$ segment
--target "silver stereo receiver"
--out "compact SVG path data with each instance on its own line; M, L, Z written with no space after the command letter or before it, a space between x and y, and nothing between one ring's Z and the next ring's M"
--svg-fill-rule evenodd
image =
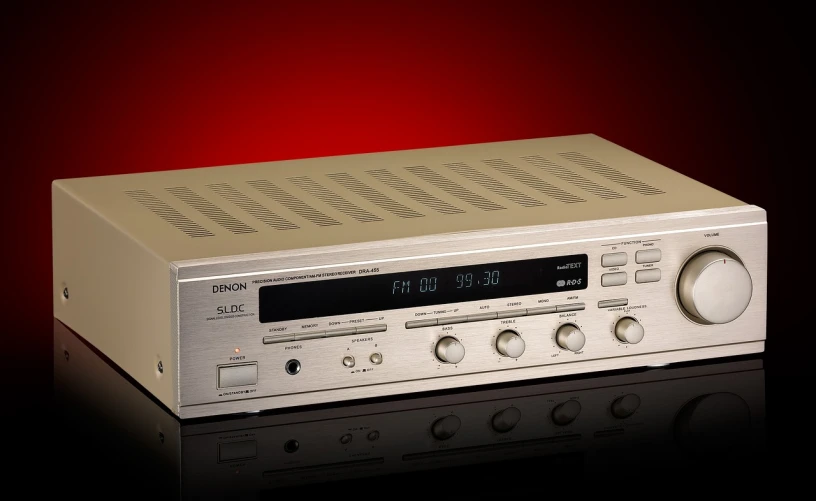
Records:
M761 352L764 348L766 316L767 225L765 212L593 135L563 137L55 181L52 186L54 316L78 333L182 418L233 413Z

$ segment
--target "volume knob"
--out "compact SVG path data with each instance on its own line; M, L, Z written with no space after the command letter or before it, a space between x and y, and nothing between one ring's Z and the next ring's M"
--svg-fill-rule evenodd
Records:
M444 363L457 364L462 361L465 355L465 350L463 345L454 337L444 337L436 344L435 352L438 359Z
M512 358L517 358L521 356L525 349L525 342L517 332L512 330L505 330L498 335L496 345L497 351L503 355Z
M694 319L703 324L723 324L733 321L743 313L751 300L753 287L750 275L740 260L723 252L715 251L706 251L696 255L687 262L679 275L677 292L683 309Z
M565 324L558 328L556 335L556 343L562 348L574 352L578 352L584 347L586 339L584 334L575 324Z

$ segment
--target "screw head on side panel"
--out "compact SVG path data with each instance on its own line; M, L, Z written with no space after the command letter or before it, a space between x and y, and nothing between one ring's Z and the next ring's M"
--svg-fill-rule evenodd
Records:
M159 373L163 373L163 365L161 361L159 361L157 365L157 369Z
M67 287L65 287L62 292L63 296L65 299L69 299L69 291Z

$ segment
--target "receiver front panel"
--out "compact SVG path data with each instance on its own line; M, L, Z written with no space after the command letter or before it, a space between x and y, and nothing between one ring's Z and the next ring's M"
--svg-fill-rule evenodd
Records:
M619 225L616 237L582 238L587 232L553 241L551 233L532 233L524 239L493 237L493 247L485 247L483 238L457 244L455 252L431 246L409 258L386 247L365 253L366 259L331 263L314 258L314 265L179 280L180 403L182 407L218 404L246 399L240 410L249 411L267 407L253 401L265 397L282 397L275 406L286 405L286 396L314 394L308 401L330 400L333 389L358 388L360 397L388 394L388 384L411 382L411 392L440 387L426 382L446 380L449 387L469 386L473 375L545 367L570 367L573 374L575 364L583 364L587 371L603 369L605 360L644 355L759 342L765 340L766 230L765 220L738 224L710 224L710 217L701 226L653 224L654 231L632 232L650 225ZM366 275L408 272L417 270L585 254L588 262L586 289L411 308L265 323L259 321L259 288L280 283L334 279ZM702 248L723 248L737 254L750 274L753 286L752 300L743 314L729 324L703 325L690 320L677 305L677 277L685 261ZM556 341L556 330L566 323L576 324L585 335L585 346L575 352L561 348ZM526 344L523 354L515 359L497 352L497 336L508 328L518 333ZM453 337L464 346L465 356L458 364L441 362L434 347L444 337ZM614 332L617 321L630 316L642 326L646 335L636 344L621 342ZM653 263L636 263L637 252L646 251ZM626 273L626 284L602 286L602 281L619 284L621 275L601 278L616 273ZM637 283L636 276L656 278L659 269L659 280ZM418 319L438 324L411 328ZM290 361L297 361L299 370L289 375ZM332 298L313 297L310 301L326 301ZM607 308L601 302L620 300ZM609 265L620 261L625 254L627 264ZM463 321L447 324L453 316ZM507 313L521 310L531 314Z

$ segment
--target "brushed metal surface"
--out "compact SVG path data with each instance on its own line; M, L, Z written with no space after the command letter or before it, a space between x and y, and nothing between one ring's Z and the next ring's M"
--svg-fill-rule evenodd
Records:
M765 212L593 135L572 136L408 151L54 181L52 188L54 247L53 303L55 316L76 330L179 415L206 415L469 385L642 365L666 359L693 359L762 349L765 334L766 244ZM351 276L574 254L588 254L589 282L586 290L408 309L266 324L258 322L258 288L278 282L329 279ZM740 318L719 326L703 325L681 311L675 294L680 266L698 249L714 246L731 249L743 259L753 281L751 302ZM257 362L259 383L243 391L218 391L216 369L218 365ZM575 353L564 353L555 342L557 326L569 321L578 324L586 335L586 347ZM630 314L650 332L637 346L619 343L613 332L617 319ZM523 356L509 359L496 351L496 336L507 327L518 330L526 343ZM438 339L454 335L468 353L460 364L441 364L433 352ZM609 288L600 287L602 273L627 273L627 284ZM662 251L660 263L635 263L636 251ZM660 282L636 284L637 271L661 270ZM626 264L601 268L603 254L626 253ZM597 310L598 301L627 297L628 305ZM432 319L433 325L406 330L407 323ZM263 344L279 335L292 336L292 342ZM355 357L355 368L345 368L341 362L345 356ZM289 361L301 368L294 376L285 372ZM161 217L167 208L180 217L171 221ZM369 364L373 352L383 356L380 365ZM585 310L564 311L579 302ZM61 292L71 286L70 302Z
M549 376L761 351L765 334L766 227L761 209L720 214L706 213L616 224L619 237L594 238L596 226L573 230L566 242L552 241L550 228L518 235L460 238L451 235L451 253L442 241L435 247L382 243L378 249L330 249L325 255L303 254L279 261L263 273L240 274L246 262L209 263L209 269L220 271L218 278L181 280L182 416L245 411L331 400L430 390L439 388ZM309 275L371 269L372 263L383 273L580 253L589 255L589 284L586 290L397 310L260 325L255 315L215 320L215 307L226 299L212 296L212 286L246 280L248 289L228 294L230 303L244 304L247 312L257 312L257 289L276 277L310 279ZM740 254L753 278L754 297L742 316L728 324L712 326L690 322L677 306L676 283L681 264L699 249L710 245L713 233L717 243ZM612 250L630 253L627 271L652 268L655 264L634 264L634 252L646 248L661 248L663 277L660 282L602 288L599 277L610 269L601 267L601 255ZM225 395L213 387L215 366L234 355L233 347L240 347L242 355L259 364L259 384L251 394ZM587 305L585 310L542 315L489 320L406 329L406 322L417 320L419 314L432 314L442 318L580 302ZM264 346L262 340L273 328L282 333L328 328L332 323L357 325L386 324L387 332ZM554 339L558 326L568 321L580 326L587 339L584 349L576 353L564 352ZM496 336L507 327L521 332L527 348L519 359L504 358L496 349ZM637 345L620 343L613 330L619 318L628 316L636 318L650 333ZM455 336L466 349L466 357L458 364L442 364L433 353L437 342L445 336ZM283 373L285 361L295 358L304 366L295 378ZM599 301L627 296L627 306L596 309ZM348 354L366 362L349 371L338 361ZM366 363L372 353L381 353L385 360L375 368ZM423 248L410 260L401 254L407 249L415 252ZM631 228L647 228L640 236Z

